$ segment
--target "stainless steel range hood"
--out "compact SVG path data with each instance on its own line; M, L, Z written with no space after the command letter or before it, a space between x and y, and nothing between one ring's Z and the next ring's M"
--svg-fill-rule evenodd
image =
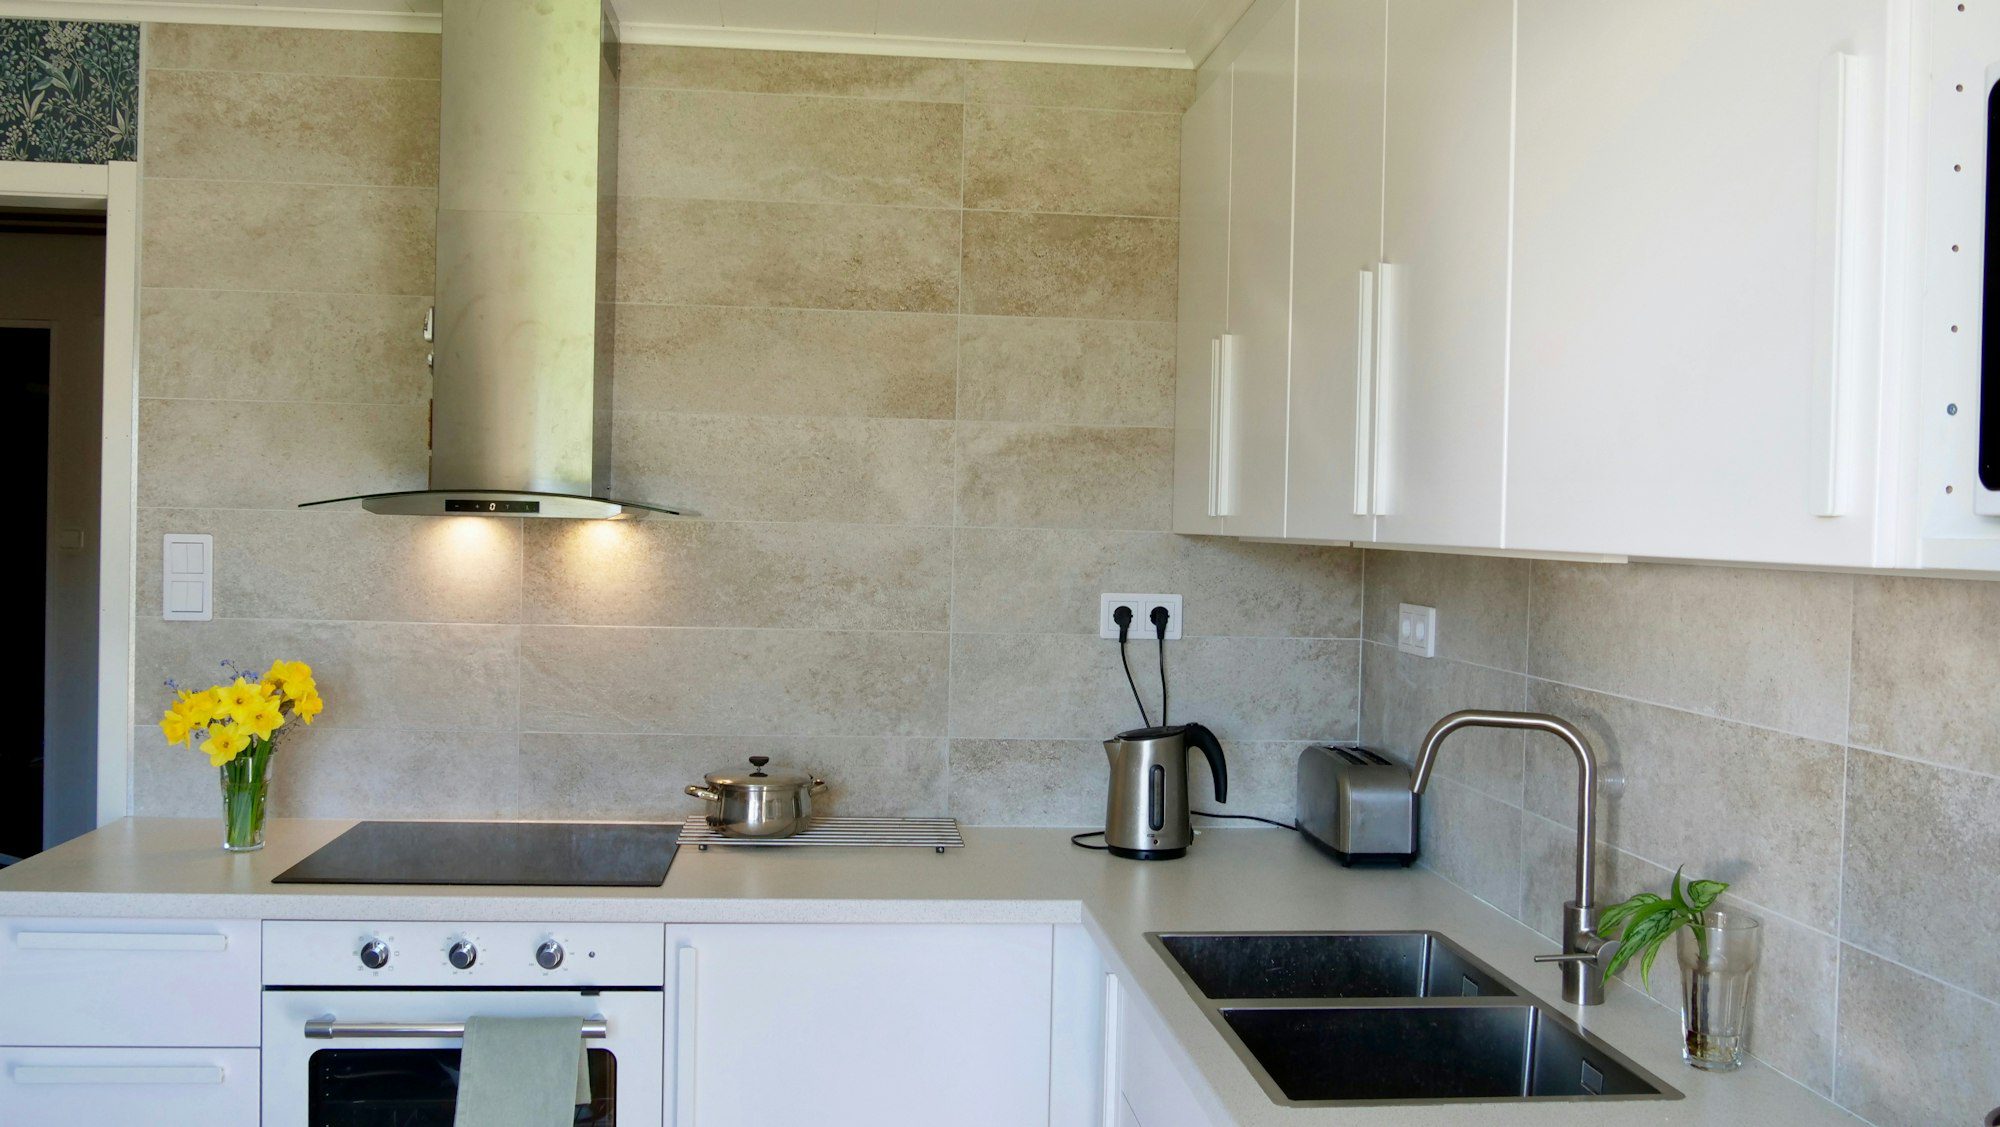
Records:
M654 514L685 515L673 507L610 498L610 319L598 317L599 293L608 302L615 269L616 99L612 26L596 0L444 0L430 488L311 502L300 508L344 507L397 515L463 514L628 519Z

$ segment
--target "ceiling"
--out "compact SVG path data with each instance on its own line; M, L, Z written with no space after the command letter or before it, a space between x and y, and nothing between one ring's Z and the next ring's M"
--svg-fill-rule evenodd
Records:
M1252 0L613 0L624 41L867 53L1181 67L1197 65L1250 4ZM61 0L0 0L0 16L82 19L118 19L435 31L440 0Z

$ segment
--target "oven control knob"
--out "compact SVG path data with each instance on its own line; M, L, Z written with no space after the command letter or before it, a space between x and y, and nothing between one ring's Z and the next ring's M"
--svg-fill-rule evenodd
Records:
M554 970L562 965L565 955L564 949L558 941L551 939L540 944L535 953L535 959L538 966L545 970Z
M387 944L379 939L370 939L361 946L359 953L359 960L366 969L379 970L388 964L390 956L390 950Z
M477 960L477 949L471 941L462 939L453 943L446 954L449 962L455 969L463 970L471 968Z

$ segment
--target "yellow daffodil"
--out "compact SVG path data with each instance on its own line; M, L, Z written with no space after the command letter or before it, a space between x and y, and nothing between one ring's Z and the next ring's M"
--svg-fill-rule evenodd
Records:
M182 691L176 706L186 718L191 728L203 728L213 722L221 706L222 698L219 686L198 692Z
M261 684L252 684L238 677L231 685L220 687L222 706L217 713L238 724L245 723L248 717L272 699Z
M293 714L304 723L309 726L324 707L322 700L316 691L309 690L293 701Z
M295 699L313 692L316 688L312 668L304 662L279 660L274 662L263 678L266 685L279 687L287 699Z
M237 725L257 738L268 740L277 729L283 725L284 719L278 700L268 698Z
M211 766L220 767L228 763L250 745L250 736L232 726L218 726L211 730L209 738L201 744L201 750L209 756Z
M191 725L185 713L178 703L165 711L160 722L162 733L170 745L178 745L186 743L190 735Z

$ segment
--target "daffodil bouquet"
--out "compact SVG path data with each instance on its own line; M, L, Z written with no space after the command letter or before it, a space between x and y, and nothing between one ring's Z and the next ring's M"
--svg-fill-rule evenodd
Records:
M260 677L250 676L232 662L221 663L230 680L199 691L187 690L171 680L166 685L176 696L159 721L162 732L170 745L197 746L220 771L225 808L225 848L234 851L254 850L262 846L271 759L278 734L290 720L309 726L324 707L310 666L302 662L278 660Z

